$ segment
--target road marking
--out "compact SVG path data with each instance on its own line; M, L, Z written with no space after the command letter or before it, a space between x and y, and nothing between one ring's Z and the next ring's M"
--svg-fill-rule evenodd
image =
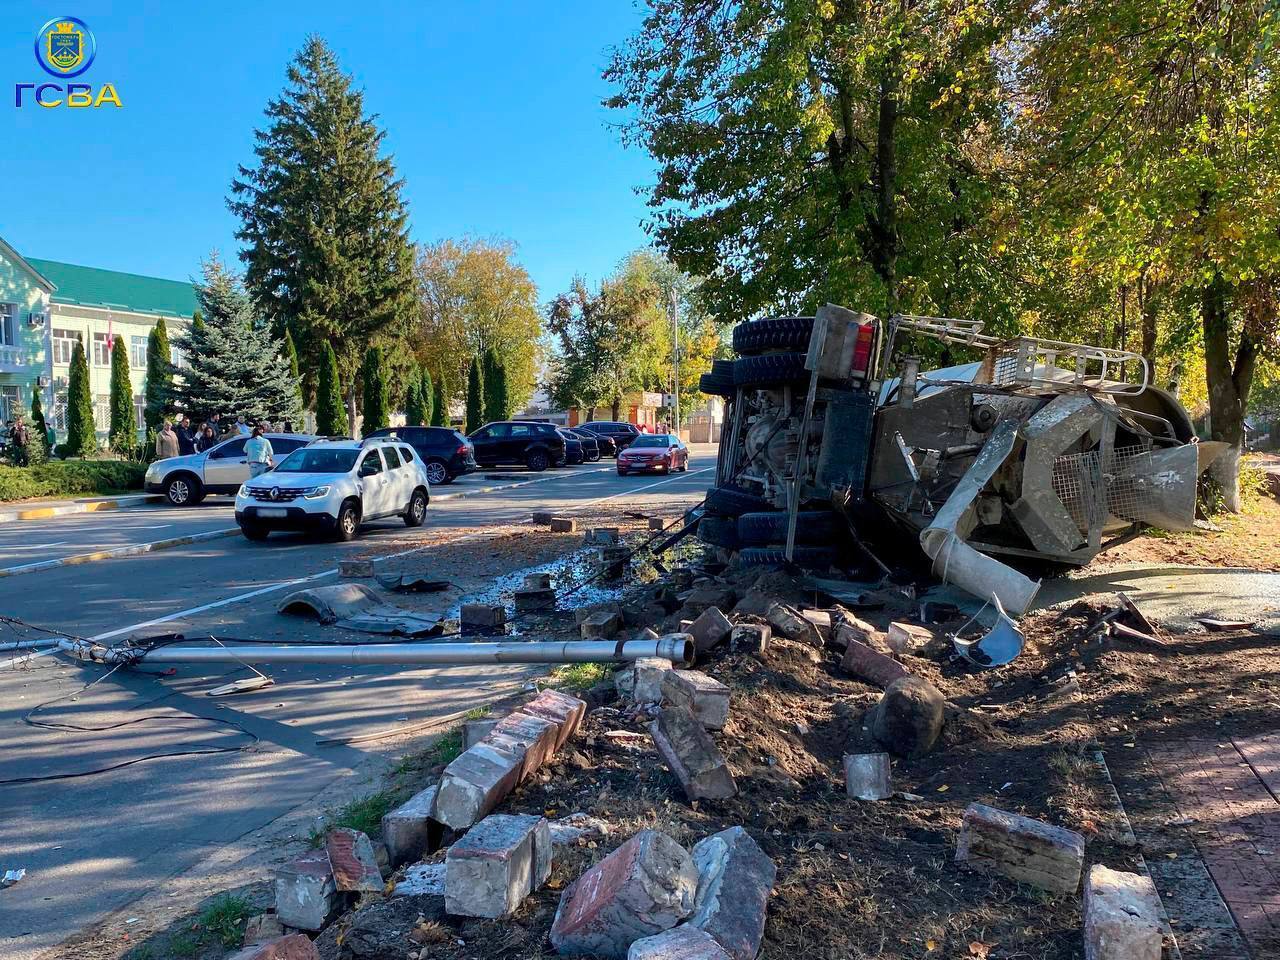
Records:
M65 566L76 565L102 560L136 556L161 550L239 534L239 526L145 543L128 545L0 569L0 578L36 572Z
M95 635L89 639L95 642L100 642L145 628L169 622L307 583L337 575L339 571L336 567L315 574L269 585L246 592L160 617ZM714 470L714 466L695 471L691 471L637 488L633 488L566 508L566 512L642 491ZM408 549L374 559L375 563L407 556L442 545L438 542ZM469 534L447 541L448 546L492 536L486 532Z

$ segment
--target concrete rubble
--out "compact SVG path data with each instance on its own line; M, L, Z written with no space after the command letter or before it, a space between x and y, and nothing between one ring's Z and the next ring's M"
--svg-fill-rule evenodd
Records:
M328 854L323 850L307 852L280 867L276 872L274 887L276 914L282 924L302 930L317 931L321 929L333 911L336 903L336 887L330 867Z
M764 932L768 902L776 877L776 866L743 827L735 826L703 839L693 847L692 857L699 876L693 911L686 924L707 933L735 960L753 960L759 955Z
M522 710L517 710L497 721L485 740L491 741L500 736L508 737L525 747L524 761L519 780L524 782L554 755L558 747L560 725L543 717L533 715Z
M844 756L844 770L847 795L862 800L875 801L886 799L893 795L889 754L884 753L849 755Z
M230 955L226 960L320 960L320 954L311 940L303 934L292 934L269 940L251 944Z
M587 529L584 538L584 544L588 546L610 546L619 544L621 540L621 533L619 527L597 527Z
M494 814L479 823L447 851L445 875L445 907L450 914L495 919L505 917L513 913L530 893L544 884L550 875L552 863L552 843L547 821L542 817Z
M1000 874L1011 879L1041 888L1053 894L1073 894L1079 886L1084 858L1084 838L1078 833L975 802L965 810L955 860L979 872Z
M523 713L544 718L557 724L558 730L556 745L557 751L576 735L586 714L587 706L583 700L555 690L544 690L520 708Z
M881 688L886 688L894 682L908 676L909 672L900 662L857 639L848 639L840 666L842 671Z
M932 631L921 625L898 621L890 623L885 635L885 642L895 656L909 655L923 655L931 652L937 639Z
M731 634L733 625L717 606L709 606L691 623L688 632L693 638L698 654L707 653L726 640Z
M765 615L766 621L776 633L788 639L799 641L820 648L824 645L816 626L802 616L800 612L786 604L775 602L770 605Z
M468 749L481 741L491 732L498 722L498 718L484 718L482 719L464 721L462 726L463 750Z
M614 673L614 683L620 697L625 701L633 703L656 703L661 701L663 694L663 677L673 669L670 660L656 658L640 658Z
M524 765L524 752L511 750L488 739L461 753L445 768L440 781L433 818L456 830L466 830L483 818L518 784Z
M636 941L632 944L626 956L627 960L731 960L731 956L709 935L689 925L682 925L671 930Z
M585 639L609 639L616 636L623 626L623 618L619 613L612 611L598 611L593 613L581 622L580 627L581 636Z
M873 737L891 753L904 757L919 757L931 751L941 736L944 723L944 701L940 692L928 681L909 675L897 679L888 684L883 695L869 713L868 719Z
M403 878L397 881L392 892L392 897L437 896L444 897L446 864L442 863L420 863L408 867L404 872Z
M633 942L671 929L692 913L700 876L689 853L667 835L655 830L642 830L564 889L550 933L551 944L564 956L593 956L624 960Z
M554 533L573 533L577 532L577 521L573 519L560 517L552 517L550 520L550 530Z
M705 729L722 730L728 720L730 705L730 689L714 678L698 671L670 670L663 675L661 689L663 698L672 704L689 710Z
M360 831L348 828L333 828L327 834L325 844L331 872L337 892L375 892L383 889L384 882L371 841L367 835Z
M763 656L767 654L772 637L772 628L768 623L763 624L747 622L734 624L730 637L730 648L735 652L745 652L759 656Z
M506 622L506 615L505 608L501 605L479 604L463 604L460 611L460 627L463 635L496 633L502 631Z
M723 755L710 735L687 708L672 705L661 708L656 720L649 724L649 731L659 752L690 800L726 799L737 794L736 783Z
M1151 878L1147 875L1113 870L1101 864L1093 864L1090 869L1084 885L1084 936L1086 960L1161 960L1163 947L1160 900Z

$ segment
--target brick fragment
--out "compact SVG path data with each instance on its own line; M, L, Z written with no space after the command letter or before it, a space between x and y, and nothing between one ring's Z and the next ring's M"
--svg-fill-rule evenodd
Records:
M885 753L873 753L871 754L849 755L844 756L844 768L847 792L849 796L864 800L882 800L892 796L889 755Z
M679 706L666 706L661 709L657 719L647 726L660 753L690 799L726 799L737 794L736 784L721 752L712 738L689 710Z
M484 817L517 785L524 763L524 753L489 739L465 751L447 766L440 779L434 815L435 819L456 830L468 829Z
M728 718L730 703L730 691L728 687L716 679L698 671L686 670L668 670L662 676L662 693L665 700L671 703L688 709L706 729L722 730Z
M389 861L393 868L409 862L415 862L433 850L439 838L440 827L431 820L438 788L434 785L417 793L404 803L383 816L381 825L383 841L387 848Z
M384 882L371 841L363 832L349 828L333 828L326 835L326 848L336 889L340 892L381 892Z
M482 719L464 721L462 726L463 742L463 750L468 749L484 739L491 732L498 722L498 718L486 718Z
M1084 935L1086 960L1161 960L1163 940L1159 898L1152 880L1147 875L1113 870L1099 864L1093 864L1087 876L1084 889Z
M336 890L326 850L314 850L302 855L277 869L275 880L275 903L277 916L282 924L302 930L319 931L334 908Z
M555 754L558 742L559 725L550 720L521 710L517 710L498 721L486 739L491 740L497 735L505 735L525 746L525 757L519 780L523 783Z
M789 639L806 643L819 648L823 646L823 641L816 627L802 616L799 611L783 603L775 602L769 606L765 616L767 622L777 634Z
M597 611L592 613L581 622L580 627L581 636L585 639L608 639L616 636L623 626L623 617L615 611Z
M894 681L910 675L902 664L890 657L855 639L849 639L841 663L841 668L844 672L882 688L886 687Z
M488 816L448 849L445 865L445 908L450 914L495 919L508 916L516 910L527 896L546 882L550 874L552 858L552 844L547 820L537 816L496 814Z
M662 517L649 517L647 522L649 531L661 531L665 529L666 522Z
M673 669L671 661L660 658L639 658L625 666L614 674L614 682L620 697L632 703L644 703L659 702L662 698L662 684L664 676Z
M544 690L520 708L522 712L549 720L558 725L556 750L561 749L577 732L585 715L587 707L586 702L578 698L553 690Z
M743 827L735 826L706 838L694 846L692 856L700 875L693 913L686 924L708 934L735 960L755 960L760 951L766 920L767 906L776 877L776 866Z
M955 861L981 872L997 874L1059 894L1074 893L1080 882L1084 852L1084 839L1078 833L974 802L964 812Z
M460 611L460 625L462 633L481 633L495 631L501 629L506 622L505 608L501 605L475 604L463 604Z
M627 955L627 960L732 960L731 956L711 937L702 931L686 924L653 936L634 941Z
M547 526L553 521L554 513L547 511L534 511L531 516L531 520L534 525Z
M767 624L744 623L734 625L730 638L730 648L735 652L740 651L750 653L761 657L767 654L772 638L772 628Z
M576 520L570 518L554 517L550 520L550 528L552 533L572 533L577 532L577 524Z
M226 960L320 960L320 954L311 940L303 934L292 934L248 945L230 956Z
M692 913L699 875L688 852L664 833L644 829L586 872L563 892L550 933L551 943L560 954L570 956L594 955L611 960L625 960L633 942L673 928Z
M692 623L688 631L693 637L698 653L706 653L728 639L733 629L732 624L717 606L708 606Z

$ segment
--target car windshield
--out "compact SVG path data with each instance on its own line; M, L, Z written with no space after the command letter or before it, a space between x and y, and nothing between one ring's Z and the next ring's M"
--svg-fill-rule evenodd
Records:
M630 445L634 448L643 447L660 447L664 448L670 446L669 437L665 435L641 435Z
M346 473L352 469L360 450L347 448L341 449L302 448L289 455L276 469L276 473Z

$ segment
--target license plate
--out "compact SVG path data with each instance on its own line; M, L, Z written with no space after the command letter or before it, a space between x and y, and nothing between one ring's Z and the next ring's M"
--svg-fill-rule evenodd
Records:
M288 511L284 508L258 508L257 515L261 517L278 518L282 518L288 516Z

